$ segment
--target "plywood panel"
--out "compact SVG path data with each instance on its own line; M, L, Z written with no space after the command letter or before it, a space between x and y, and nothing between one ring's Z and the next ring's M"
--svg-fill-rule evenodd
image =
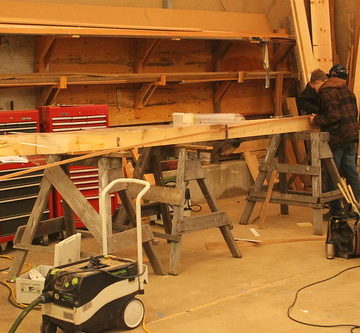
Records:
M271 89L265 89L265 80L255 80L257 81L246 82L238 84L233 84L232 86L226 94L222 101L221 108L222 106L222 112L239 112L242 114L247 116L252 115L257 115L272 114L274 111L273 106L272 93Z
M85 73L89 72L102 73L122 73L133 72L132 68L133 64L132 59L133 54L131 48L132 42L130 39L100 38L65 38L60 40L57 46L56 51L50 61L50 71L55 72L81 72Z

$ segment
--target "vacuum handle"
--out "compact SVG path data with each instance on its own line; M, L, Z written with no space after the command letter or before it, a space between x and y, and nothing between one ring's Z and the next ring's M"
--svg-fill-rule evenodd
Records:
M150 188L150 183L146 181L138 179L128 178L122 178L111 181L101 192L100 195L100 210L99 208L102 225L102 243L103 255L108 255L108 246L107 233L108 233L106 220L106 214L111 214L105 210L106 204L106 195L110 192L114 185L121 183L134 183L144 185L144 187L138 194L136 198L136 215L137 247L138 263L139 273L142 266L142 239L141 216L141 200L144 195Z

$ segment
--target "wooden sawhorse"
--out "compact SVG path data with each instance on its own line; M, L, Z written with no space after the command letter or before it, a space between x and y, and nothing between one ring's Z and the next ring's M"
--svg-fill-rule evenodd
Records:
M343 198L342 193L338 190L322 193L321 160L323 160L334 184L341 183L341 179L328 144L328 133L320 132L305 133L279 134L274 134L264 160L259 167L259 173L252 188L247 199L247 203L240 219L240 224L248 224L252 212L256 202L264 202L266 195L266 191L261 190L268 173L274 170L278 171L280 175L279 180L280 193L271 193L270 202L280 204L282 214L288 214L288 205L303 206L313 208L313 233L316 235L322 235L322 226L323 222L322 209L325 203L337 199ZM306 140L310 141L310 165L294 164L285 164L284 140L286 139L297 140ZM288 190L288 183L287 174L311 176L312 192L292 192Z
M235 257L240 258L241 254L236 244L231 232L232 224L227 214L219 209L215 199L208 188L202 167L198 158L191 154L186 147L177 147L178 155L176 182L175 188L164 187L164 182L161 167L161 153L168 148L150 147L144 149L136 167L134 173L134 178L142 178L146 170L154 173L156 185L151 187L149 191L145 194L144 199L159 203L160 211L164 225L165 233L154 233L155 237L160 237L166 239L170 242L170 247L169 274L177 275L180 271L181 241L184 233L218 227L231 253ZM211 211L208 215L200 216L184 217L185 191L187 181L196 180L202 192ZM118 192L122 201L127 207L121 211L114 223L114 227L121 229L126 228L127 224L127 218L134 219L133 207L131 207L131 187ZM174 208L172 219L169 210L169 204ZM142 216L153 215L154 211L147 214L144 212Z
M15 247L17 250L14 257L14 261L8 274L8 279L10 280L19 275L29 250L44 251L47 247L32 245L34 237L49 229L58 230L65 228L66 238L75 232L75 227L73 217L73 212L80 218L99 244L102 246L101 223L101 217L70 179L67 171L59 166L49 168L45 169L43 177L40 184L40 190L27 224L24 228L19 228L15 238ZM113 179L122 178L121 163L119 157L103 156L101 157L81 161L81 166L97 166L99 174L99 194ZM45 208L52 186L59 192L63 199L64 211L64 218L50 220L40 222L41 217ZM154 238L149 226L143 225L143 247L151 265L156 274L165 274L165 271L157 254L152 243ZM117 251L122 244L131 242L135 237L135 229L130 229L124 232L112 234L112 222L107 220L108 228L108 240L109 250ZM48 163L59 161L62 157L59 155L48 155ZM126 184L119 184L114 190L114 192L126 188ZM107 200L107 210L111 211L110 200Z

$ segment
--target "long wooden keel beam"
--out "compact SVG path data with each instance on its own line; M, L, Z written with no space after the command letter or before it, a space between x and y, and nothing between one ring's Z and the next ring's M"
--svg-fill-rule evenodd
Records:
M310 131L309 116L278 118L244 121L238 124L224 125L209 125L187 126L179 128L175 128L171 125L123 127L55 133L28 133L4 135L0 137L0 156L56 154L79 154L110 149L115 151L119 151L133 147L144 147L191 143L196 142L258 136L295 132ZM112 151L100 154L109 153Z
M309 116L246 121L239 125L224 126L220 125L204 126L192 126L180 128L174 128L169 126L121 128L117 128L102 130L93 130L62 133L13 134L4 136L0 141L0 156L54 154L75 153L84 155L24 170L1 176L0 180L7 179L47 168L61 165L129 149L139 147L161 146L175 144L236 138L269 135L280 133L302 132L310 130ZM90 149L94 152L86 154ZM74 150L66 149L70 147Z

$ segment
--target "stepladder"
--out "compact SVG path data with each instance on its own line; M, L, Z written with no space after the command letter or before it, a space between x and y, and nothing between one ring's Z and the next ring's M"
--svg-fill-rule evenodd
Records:
M328 144L328 133L320 132L305 132L303 133L279 134L273 135L271 141L264 159L259 166L259 173L253 185L250 190L244 210L240 219L240 224L248 224L256 202L264 202L266 198L269 194L264 187L264 183L271 173L275 171L279 173L279 185L277 191L272 191L271 196L268 198L270 203L280 204L280 214L289 214L289 206L299 206L312 208L312 215L313 233L316 235L322 235L323 216L322 211L326 203L333 200L342 199L343 196L340 190L336 190L328 192L323 192L322 164L329 176L327 181L332 181L335 186L342 181L334 161L332 152ZM304 140L309 142L308 146L309 150L304 160L297 164L292 164L286 163L286 152L284 148L286 140ZM289 185L297 175L311 178L311 189L302 191L293 191L289 189Z

